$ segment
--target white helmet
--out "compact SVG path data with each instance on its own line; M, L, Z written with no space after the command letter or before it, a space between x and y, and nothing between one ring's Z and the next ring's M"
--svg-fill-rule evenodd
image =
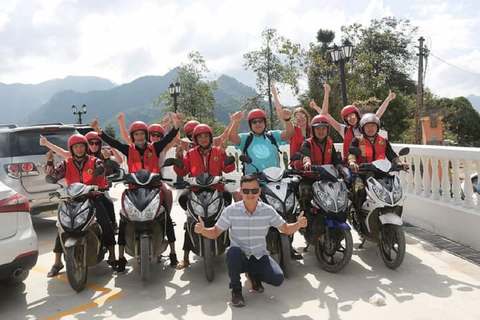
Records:
M375 114L371 113L366 113L368 114L363 115L360 121L360 126L363 130L364 125L365 125L368 123L375 123L377 126L379 131L380 125L380 120Z

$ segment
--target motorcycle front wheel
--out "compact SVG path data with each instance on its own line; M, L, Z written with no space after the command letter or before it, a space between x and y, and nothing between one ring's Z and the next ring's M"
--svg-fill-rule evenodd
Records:
M326 271L333 273L336 273L344 269L351 259L353 251L353 239L350 230L339 228L329 228L329 241L327 241L327 232L321 233L315 244L315 250L316 256L321 268Z
M140 238L140 259L139 263L140 267L140 275L141 281L145 282L148 279L149 275L149 268L150 264L149 253L149 239L148 235L141 235Z
M404 259L406 250L406 245L404 232L402 227L397 225L387 224L382 226L382 237L380 242L379 240L379 246L382 258L387 267L391 269L395 269L399 267L402 263Z
M84 245L75 245L67 248L66 253L66 263L67 275L68 281L71 286L76 292L80 292L85 288L86 284L88 269L86 264L85 253L85 249L86 249Z
M214 280L214 276L213 257L213 242L214 240L209 239L205 237L202 237L203 252L204 266L206 279L210 282Z
M281 233L279 235L279 240L280 246L278 254L279 254L279 260L280 266L282 269L285 277L289 277L289 276L291 272L290 260L291 248L291 243L288 235Z

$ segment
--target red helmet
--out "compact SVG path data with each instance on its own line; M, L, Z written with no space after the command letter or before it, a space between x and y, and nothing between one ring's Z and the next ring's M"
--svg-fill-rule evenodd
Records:
M213 132L210 126L209 126L205 124L198 124L193 131L193 139L194 143L198 145L197 138L196 140L197 135L204 133L209 133L210 137L210 145L213 141Z
M355 113L357 117L357 119L359 122L361 118L361 114L358 108L353 105L348 105L344 107L341 112L341 117L346 125L347 124L349 123L346 120L346 116L352 113Z
M87 140L88 141L93 140L97 140L102 141L102 139L101 139L99 134L98 133L94 131L92 131L88 132L85 136L85 137Z
M134 141L133 134L136 131L144 131L147 139L148 129L147 124L142 121L135 121L130 125L129 132L132 141Z
M85 145L85 151L87 151L88 145L88 143L86 137L80 134L75 134L71 136L70 136L67 143L67 147L72 154L73 156L73 151L72 149L73 145L77 144L82 143Z
M330 130L330 121L328 117L324 115L316 115L311 121L310 125L311 135L314 136L314 131L313 133L314 127L320 126L323 126L328 128L328 133L326 134L329 134Z
M162 134L163 137L165 135L165 131L163 127L159 124L153 124L148 127L148 132L149 134L153 132L158 132Z
M263 110L259 109L254 109L250 111L248 115L248 121L250 125L250 121L257 118L263 118L266 123L267 118L266 114Z
M191 120L186 123L185 123L184 127L184 131L185 135L189 135L188 134L193 132L194 128L200 124L198 121L194 120Z

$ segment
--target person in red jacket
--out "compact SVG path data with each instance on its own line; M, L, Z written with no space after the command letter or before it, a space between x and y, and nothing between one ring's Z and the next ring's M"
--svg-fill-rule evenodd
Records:
M115 148L127 157L128 170L131 173L144 169L154 173L160 173L160 169L158 163L160 154L173 139L177 135L183 115L175 113L171 113L170 117L172 118L174 127L168 134L159 141L153 142L148 142L148 127L143 121L135 121L130 125L129 132L132 144L124 144L111 137L99 128L97 117L91 121L90 125L100 136L104 142ZM121 219L118 238L119 246L119 258L116 270L120 273L124 272L127 261L124 256L125 238L125 225Z
M67 146L72 156L54 166L53 159L53 152L49 151L46 156L47 163L45 170L46 175L51 175L57 180L65 178L67 186L79 182L89 185L96 185L102 188L108 188L108 184L103 175L98 177L93 174L96 168L104 165L103 160L87 154L88 144L87 140L83 135L75 134L68 139ZM97 210L96 219L101 226L103 231L103 241L109 252L108 262L114 269L116 265L115 252L114 248L115 244L114 232L108 216L107 211L100 199L96 202ZM58 234L54 246L55 262L47 276L50 277L56 276L63 267L61 260L61 256L63 251ZM112 170L105 168L106 175Z
M402 166L405 171L410 167L407 163L403 163L395 152L387 139L378 133L380 128L380 121L379 117L372 113L363 115L360 121L360 126L362 134L352 139L351 147L355 147L361 150L361 155L357 156L353 154L348 154L348 164L350 169L353 173L358 171L359 165L363 163L370 163L376 160L387 159ZM362 205L366 198L365 185L364 176L358 175L354 175L353 180L353 204L355 209L356 221L360 221L358 214L359 214Z
M180 176L190 175L192 178L203 173L208 173L214 176L220 176L224 173L232 172L235 168L235 163L225 166L224 162L227 157L225 150L217 146L213 146L213 132L209 125L203 124L198 124L193 131L193 141L196 146L187 151L186 155L181 158L183 165L183 169L174 165L174 171ZM177 269L182 269L190 265L189 259L189 255L192 245L188 236L187 231L185 231L185 237L183 249L184 251L184 259L178 264ZM186 189L179 197L178 202L183 209L187 211L187 196L190 191ZM219 185L214 187L224 192L225 206L227 206L231 203L232 197L230 193L224 191L224 185Z
M302 160L298 160L293 163L294 169L308 171L312 169L312 165L321 166L321 165L332 164L338 169L341 174L345 177L345 172L343 171L342 162L335 149L333 141L329 136L330 130L330 122L327 116L323 115L317 115L311 120L310 129L312 138L308 138L303 142L301 147L310 150L310 156L305 156ZM308 176L303 176L303 177L299 187L299 194L300 210L306 213L310 212L311 191L312 185L315 181L315 176Z

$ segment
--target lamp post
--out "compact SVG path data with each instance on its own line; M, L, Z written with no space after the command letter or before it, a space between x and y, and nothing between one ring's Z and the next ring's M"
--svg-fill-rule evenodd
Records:
M77 110L77 107L74 105L72 105L71 109L73 114L76 115L78 115L78 124L82 124L82 114L86 114L87 112L87 106L84 104L83 103L81 110Z
M349 45L344 45L340 48L334 44L333 48L330 52L333 62L337 65L339 65L340 71L341 89L342 93L343 105L345 106L348 104L347 99L346 87L345 74L345 63L351 58L353 51L353 46Z
M171 83L169 86L169 92L174 101L174 112L177 113L178 106L177 99L181 92L181 86L179 82L174 83L176 84Z

